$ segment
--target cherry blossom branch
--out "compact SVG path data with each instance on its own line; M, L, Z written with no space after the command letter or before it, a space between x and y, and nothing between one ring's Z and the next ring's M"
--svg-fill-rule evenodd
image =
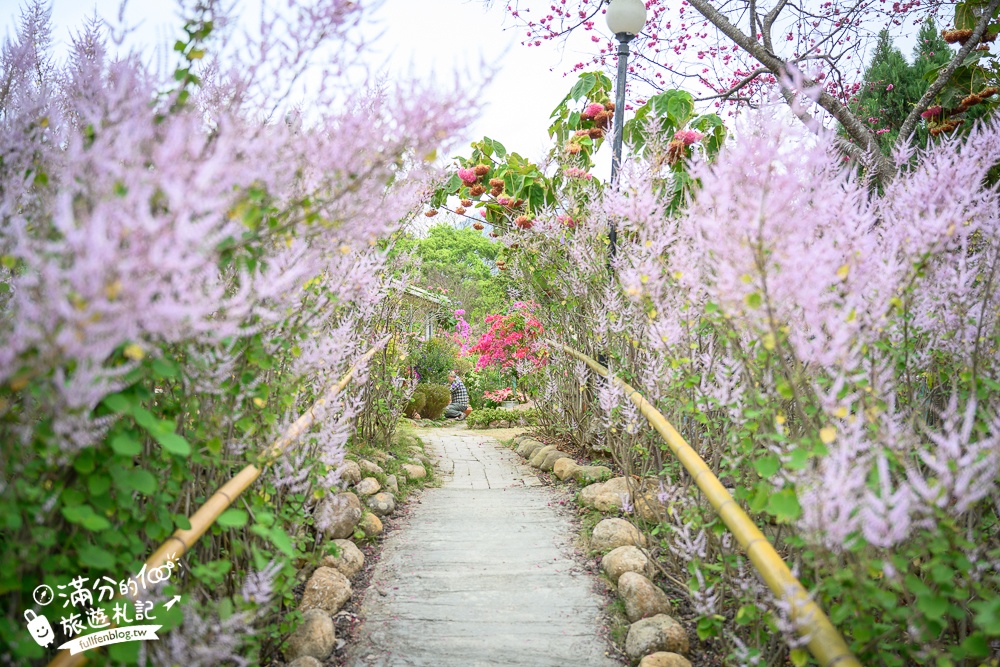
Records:
M689 0L689 4L735 43L775 74L779 81L784 96L787 89L785 84L780 83L782 76L792 71L786 62L774 54L766 45L770 43L769 30L780 9L786 5L787 0L783 0L765 16L764 47L734 25L721 13L706 0ZM881 152L875 137L864 125L845 105L823 89L819 94L817 103L843 125L847 133L865 152L865 161L878 180L883 180L893 175L896 171L891 163ZM804 79L803 86L814 86L815 82ZM797 116L801 119L803 114L796 112ZM790 98L785 94L786 102ZM1000 0L993 0L996 4Z

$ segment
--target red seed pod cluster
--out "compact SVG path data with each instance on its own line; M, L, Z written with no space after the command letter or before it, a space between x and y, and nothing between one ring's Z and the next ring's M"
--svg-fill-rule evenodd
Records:
M959 43L964 45L973 34L973 30L969 29L965 29L961 30L944 30L941 34L943 39L950 44Z
M476 175L481 177L485 175L489 172L489 166L485 164L478 164L474 167L474 171Z
M480 231L484 229L484 225L479 222L477 222L472 225L475 230Z
M456 210L455 208L455 213L460 214L458 215L463 215L465 214L467 209L464 207L459 206Z
M486 188L480 184L476 184L470 188L470 195L474 197L478 197L486 192Z
M533 225L533 222L528 216L522 215L516 218L514 222L516 226L520 229L525 230L531 229Z
M470 199L461 199L460 202L463 207L471 207L473 203Z
M427 211L426 210L425 215L427 217L433 217L437 215L438 211L435 209L431 209Z
M495 232L490 232L489 236L493 238L497 238L500 236Z
M929 133L933 136L937 136L942 133L952 131L956 129L965 121L962 119L949 119L943 123L929 129Z

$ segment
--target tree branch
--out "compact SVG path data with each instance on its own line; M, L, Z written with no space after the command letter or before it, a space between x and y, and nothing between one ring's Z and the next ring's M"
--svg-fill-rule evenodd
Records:
M985 33L987 27L1000 5L1000 0L992 0L985 10L967 42L961 47L955 56L941 72L914 107L901 126L896 143L902 145L909 142L921 115L929 106L934 97L941 91L951 78L955 71L978 44Z
M876 179L881 180L892 176L895 170L892 164L881 152L875 137L861 121L842 103L829 93L821 89L817 103L841 123L848 134L865 154L864 164L872 170ZM786 88L780 81L782 76L791 73L788 64L769 50L744 33L706 0L689 0L689 4L735 43L775 74L787 101L794 101L794 93ZM778 11L786 5L786 0L782 0L767 16L776 17ZM770 27L765 16L765 42L769 40L767 32ZM819 87L816 82L805 80L805 85ZM991 0L995 4L1000 0Z
M756 69L741 81L724 92L710 96L697 98L695 101L701 102L719 98L727 98L731 95L744 87L762 74L770 71L767 67L762 67Z

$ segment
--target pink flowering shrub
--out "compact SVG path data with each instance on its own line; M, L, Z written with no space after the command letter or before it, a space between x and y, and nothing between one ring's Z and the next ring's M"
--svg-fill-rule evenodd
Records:
M475 369L494 368L513 371L523 376L546 365L548 354L541 339L545 331L541 323L533 314L534 304L519 301L512 304L509 314L496 314L487 316L485 322L491 326L488 331L482 335L476 344L469 349L469 353L479 354Z
M52 60L47 12L39 1L27 6L16 36L5 42L0 59L0 220L0 464L5 482L0 506L7 546L0 560L0 587L5 591L0 654L19 664L42 655L19 621L37 583L61 584L77 573L118 576L138 570L139 564L239 467L257 455L375 340L370 324L394 283L377 241L415 211L435 170L420 160L464 122L468 114L459 97L413 83L349 82L339 74L356 65L351 40L363 15L357 2L305 0L262 12L258 33L223 51L220 35L233 27L216 2L199 3L176 50L177 69L163 77L146 67L142 55L113 56L99 23L78 32L65 64ZM185 558L191 590L234 596L239 579L212 565L225 555L238 574L263 554L280 552L286 565L325 528L316 498L337 483L336 469L363 402L342 397L321 406L316 428L265 473L254 493L246 494L257 522L251 532L246 511L229 509L218 540L205 540ZM326 74L307 77L312 108L299 114L293 97L307 64L319 50L327 60ZM169 661L184 662L194 649ZM241 630L238 642L255 641Z

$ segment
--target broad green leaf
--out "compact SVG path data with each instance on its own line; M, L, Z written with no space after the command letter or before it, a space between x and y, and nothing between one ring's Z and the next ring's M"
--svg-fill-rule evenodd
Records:
M573 100L577 101L587 96L593 88L597 80L595 75L592 73L586 73L581 75L579 79L572 89L571 88L570 96Z
M217 524L224 527L240 527L246 524L248 518L248 514L242 510L231 508L221 514L216 521Z
M153 433L154 439L170 453L181 456L189 456L191 453L191 447L185 438L175 433Z
M275 526L270 530L269 535L272 543L283 553L289 557L294 557L295 551L293 543L290 537L279 527Z
M777 472L780 467L780 462L777 456L770 454L758 458L754 462L754 466L760 476L765 479L769 478Z
M106 571L112 569L115 565L115 558L113 554L102 548L92 545L85 545L79 549L78 553L81 563L89 567Z
M771 494L767 504L767 511L778 519L779 522L788 522L796 520L801 514L801 507L799 503L794 489L786 489Z
M120 433L111 440L110 445L113 451L120 455L132 457L141 453L141 443L134 436L129 433Z

